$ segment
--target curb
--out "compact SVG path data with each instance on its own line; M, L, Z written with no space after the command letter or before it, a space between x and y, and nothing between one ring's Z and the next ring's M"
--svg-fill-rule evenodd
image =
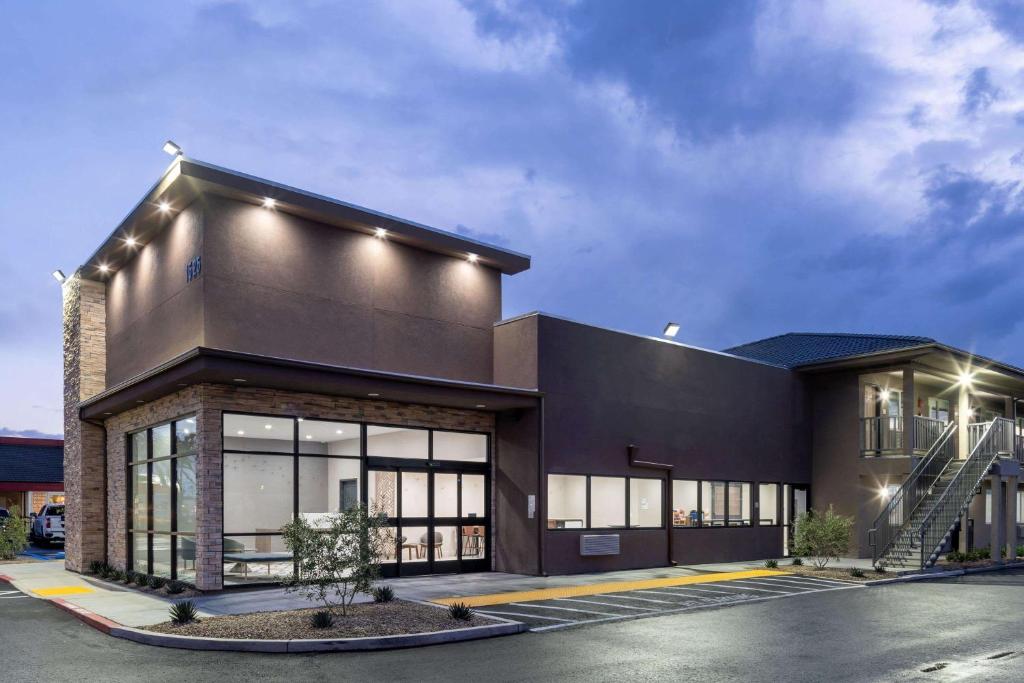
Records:
M388 650L465 641L517 634L529 630L526 624L496 617L488 617L503 623L424 633L374 637L331 639L257 640L241 639L207 638L160 633L124 626L59 598L55 598L48 601L92 627L110 636L152 646L194 650L278 653L293 653Z
M1024 562L1016 562L984 567L966 568L944 571L923 573L891 578L868 581L864 585L872 586L915 581L962 576L966 574L973 574L999 571L1007 569L1024 568Z

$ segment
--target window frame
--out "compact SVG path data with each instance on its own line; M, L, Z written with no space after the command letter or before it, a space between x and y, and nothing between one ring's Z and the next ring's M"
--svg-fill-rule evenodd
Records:
M756 504L757 524L752 526L767 528L774 528L782 526L782 500L784 493L784 487L782 482L768 481L759 481L756 483L757 489L756 498L754 499ZM775 499L774 524L761 524L761 486L774 486L776 494Z
M169 579L174 580L178 579L177 551L178 537L196 538L198 530L182 532L178 530L178 493L177 489L178 461L184 457L198 458L198 449L183 453L178 451L178 424L190 421L197 423L197 413L190 412L125 433L125 548L126 570L134 571L136 561L134 543L135 536L141 534L146 540L145 575L154 575L154 537L167 537L170 547L169 561L170 565ZM166 531L154 529L154 505L153 466L154 462L168 462L170 466L169 498L170 528ZM135 529L135 468L146 468L146 488L145 505L146 529ZM153 430L169 426L169 454L153 458ZM145 432L146 459L135 459L134 436Z
M783 513L782 499L784 495L784 488L782 482L772 481L730 479L677 478L672 477L671 482L697 482L697 498L698 524L690 526L680 526L673 524L672 529L744 529L762 528L769 529L784 526L782 517ZM748 484L751 488L751 524L747 525L735 524L730 523L729 506L731 501L730 488L733 484ZM713 524L705 523L703 514L704 510L704 494L703 487L705 483L713 484L720 483L724 485L724 503L725 517L722 524ZM761 485L769 485L776 486L775 524L760 524L760 489ZM670 508L674 511L674 495Z
M655 530L664 530L666 526L665 505L666 500L665 479L661 477L649 477L618 474L597 474L573 472L557 472L553 471L546 473L544 481L545 489L545 509L544 530L551 532L609 532ZM585 519L583 528L551 528L547 526L550 507L547 498L549 494L549 479L552 475L559 476L575 476L585 478ZM625 492L624 501L624 525L620 527L592 527L592 481L593 477L602 478L619 478L624 479ZM650 480L660 482L661 498L659 507L660 517L660 526L634 526L630 525L631 479Z

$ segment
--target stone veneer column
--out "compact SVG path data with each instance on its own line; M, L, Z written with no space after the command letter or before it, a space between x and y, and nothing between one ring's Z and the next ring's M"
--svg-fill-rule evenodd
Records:
M104 472L105 430L101 427L81 421L79 417L80 402L105 390L106 339L105 334L105 283L83 279L78 272L63 283L64 431L64 468L66 511L65 518L65 567L75 571L83 571L92 560L103 560L105 555L104 497Z
M209 386L202 386L201 410L197 413L198 455L197 467L196 572L195 584L199 590L217 590L222 588L222 562L223 542L222 538L223 508L223 475L221 445L222 441L222 427L221 412L210 405L208 399Z

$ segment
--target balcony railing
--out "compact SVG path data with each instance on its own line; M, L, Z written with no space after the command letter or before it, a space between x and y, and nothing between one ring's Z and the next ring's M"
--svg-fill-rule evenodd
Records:
M880 454L890 452L905 452L905 438L904 421L901 416L877 416L861 418L861 450L865 453ZM912 446L915 451L927 452L942 434L946 425L944 421L921 416L914 416Z
M1020 434L1015 435L1014 450L1014 454L1016 459L1021 462L1024 462L1024 435Z
M1012 428L1012 422L999 418L996 422L996 427L990 435L990 443L985 447L1002 457L1018 457L1017 439ZM973 452L976 446L985 434L992 422L972 423L968 425L968 452Z

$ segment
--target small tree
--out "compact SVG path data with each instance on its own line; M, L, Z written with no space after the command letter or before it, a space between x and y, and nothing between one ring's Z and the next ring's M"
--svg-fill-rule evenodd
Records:
M329 522L326 528L312 527L302 516L282 527L284 542L293 554L297 564L297 572L283 582L287 592L299 592L306 600L321 602L329 612L340 605L343 617L357 593L370 593L374 581L379 577L381 560L384 554L388 536L384 517L368 514L364 507L358 505L348 510L322 517Z
M794 538L795 553L804 556L811 557L814 564L818 569L824 568L831 559L837 560L849 549L854 521L853 517L836 514L831 504L826 512L812 510L797 517Z
M0 560L12 560L27 547L26 527L24 518L20 514L19 508L15 506L10 509L10 516L6 518L0 518Z

